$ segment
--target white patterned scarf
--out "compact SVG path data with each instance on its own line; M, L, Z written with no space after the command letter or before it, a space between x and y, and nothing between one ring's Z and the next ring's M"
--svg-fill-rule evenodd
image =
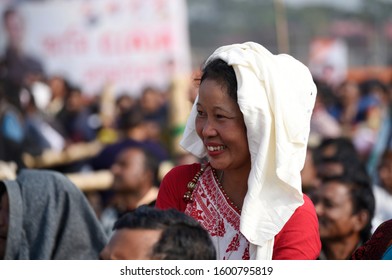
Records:
M214 174L210 165L208 165L198 181L197 186L193 194L193 202L187 204L185 213L197 220L209 233L217 251L217 259L225 260L232 259L241 259L246 260L250 258L249 253L249 243L240 231L240 212L232 205L219 185L219 181Z

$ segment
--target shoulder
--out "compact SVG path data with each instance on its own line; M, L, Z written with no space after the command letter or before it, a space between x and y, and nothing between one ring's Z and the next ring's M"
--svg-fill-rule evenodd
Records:
M195 175L200 169L202 164L198 163L192 163L194 164L183 165L177 166L171 169L164 177L161 184L160 189L169 187L178 190L186 190L187 184Z
M310 198L307 195L303 194L304 204L297 208L293 215L296 218L303 218L303 216L299 214L308 215L313 216L317 218L314 205Z
M297 208L292 216L289 220L284 227L299 227L302 225L306 225L310 226L315 227L317 228L317 233L318 235L318 220L314 205L310 198L307 195L303 194L304 204Z
M171 169L164 177L160 185L159 193L157 198L156 207L163 209L174 208L181 211L184 211L186 206L185 202L183 202L182 198L187 189L187 184L195 175L199 171L201 167L201 163L195 163L193 164L177 166Z
M171 169L166 175L164 179L166 178L170 178L175 177L177 181L178 180L184 179L182 180L192 179L195 174L200 170L201 166L201 164L199 163L192 163L194 164L190 164L177 166Z
M318 227L318 221L314 206L311 200L305 195L303 195L304 200L304 204L297 208L294 213L282 229L275 238L274 254L273 259L297 259L301 260L306 259L317 259L321 249L321 244Z

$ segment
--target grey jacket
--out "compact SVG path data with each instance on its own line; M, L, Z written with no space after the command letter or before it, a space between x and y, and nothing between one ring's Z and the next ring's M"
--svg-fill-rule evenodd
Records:
M83 193L63 175L55 171L32 170L21 170L15 181L4 181L9 199L9 209L10 215L7 241L4 259L12 260L21 259L26 260L30 259L47 260L53 259L62 260L98 259L99 253L106 244L107 238L100 223L94 213Z

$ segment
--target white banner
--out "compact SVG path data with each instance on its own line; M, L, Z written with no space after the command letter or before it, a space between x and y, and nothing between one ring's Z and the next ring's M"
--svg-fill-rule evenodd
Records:
M176 72L190 71L190 56L186 7L186 0L180 0L58 0L56 1L26 1L19 5L18 9L25 20L25 33L24 44L26 52L31 53L42 61L47 74L52 75L59 74L82 86L85 91L90 94L98 94L106 83L113 83L116 92L125 90L133 94L137 93L142 87L149 85L161 87L167 86L168 78Z

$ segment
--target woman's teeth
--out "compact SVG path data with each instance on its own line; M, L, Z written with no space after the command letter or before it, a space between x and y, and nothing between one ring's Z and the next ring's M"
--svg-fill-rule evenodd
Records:
M224 149L226 147L224 146L207 146L207 149L210 151L219 151Z

